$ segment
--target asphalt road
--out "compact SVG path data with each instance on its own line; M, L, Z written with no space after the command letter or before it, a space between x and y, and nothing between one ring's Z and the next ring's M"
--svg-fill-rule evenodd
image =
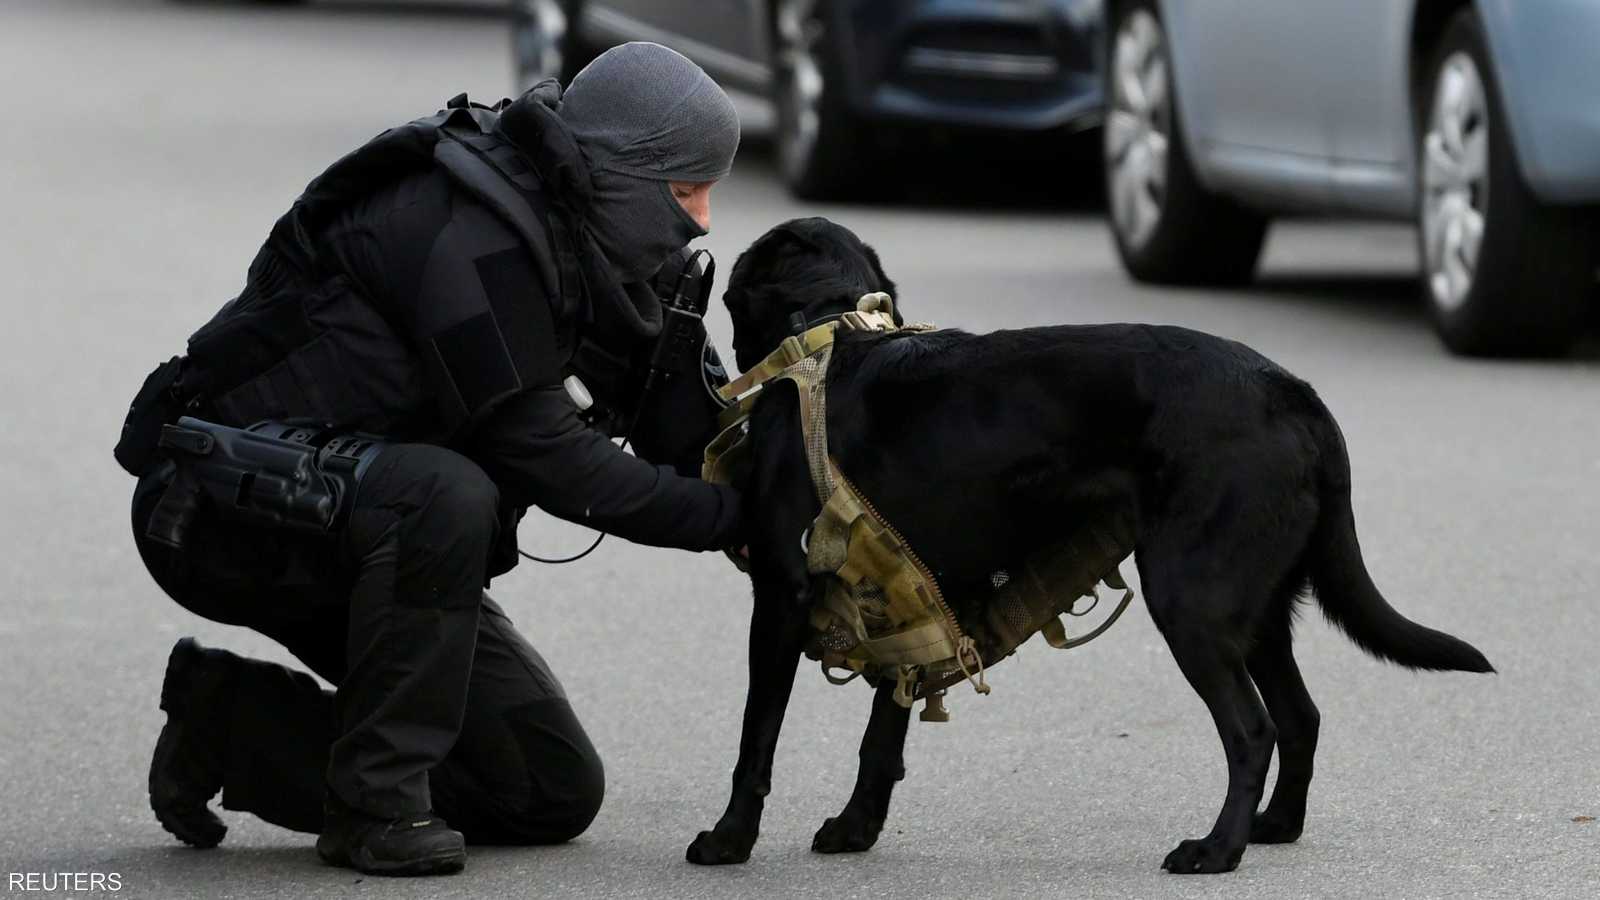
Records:
M806 207L784 195L757 138L715 196L712 248L725 263L773 222L823 212L877 245L911 316L975 330L1058 322L1172 322L1240 338L1314 383L1344 426L1354 467L1356 511L1369 568L1401 611L1474 641L1501 670L1497 676L1415 675L1368 659L1312 613L1298 627L1301 665L1324 720L1307 833L1296 846L1250 848L1236 874L1178 879L1157 869L1174 842L1206 831L1222 797L1226 771L1211 722L1140 609L1097 643L1065 655L1036 642L991 674L991 697L952 692L950 725L913 725L906 780L879 846L853 858L810 854L810 833L847 798L870 695L858 686L831 688L808 665L797 683L761 841L747 866L705 870L683 862L683 848L721 812L738 739L748 587L724 560L610 543L583 564L551 569L526 565L496 584L498 597L555 665L608 764L608 803L588 833L566 847L474 850L464 876L418 883L368 879L318 864L308 838L231 814L223 848L203 853L176 846L149 815L144 788L164 656L179 635L287 662L286 654L254 635L196 619L159 594L134 555L125 516L129 483L108 452L139 379L236 290L266 227L319 168L386 126L432 110L458 89L497 99L510 81L505 35L496 21L437 8L333 3L292 10L206 3L9 1L0 12L0 78L10 98L0 137L0 295L5 305L0 485L4 495L0 614L0 876L32 872L118 872L124 897L1227 897L1593 897L1600 889L1599 823L1600 741L1600 541L1600 350L1549 364L1469 362L1446 357L1413 300L1412 233L1396 226L1284 225L1274 232L1259 285L1247 291L1185 292L1135 287L1119 272L1097 213L1032 202L986 202L985 176L959 171L892 207ZM553 552L581 546L585 534L543 519L524 526L524 544Z

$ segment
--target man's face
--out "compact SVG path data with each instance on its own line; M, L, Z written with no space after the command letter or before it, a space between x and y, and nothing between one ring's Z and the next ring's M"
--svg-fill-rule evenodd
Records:
M670 182L670 188L673 196L694 221L703 229L709 231L711 222L710 207L710 194L715 181L711 182Z

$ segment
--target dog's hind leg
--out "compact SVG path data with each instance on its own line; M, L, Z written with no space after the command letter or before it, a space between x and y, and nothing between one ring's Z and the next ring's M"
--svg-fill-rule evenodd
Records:
M1254 843L1286 843L1295 841L1302 832L1321 716L1306 688L1292 652L1288 604L1294 600L1290 597L1285 599L1282 616L1266 622L1247 662L1249 672L1256 685L1277 729L1279 770L1272 796L1265 810L1254 816L1249 840Z
M1228 763L1228 787L1223 806L1210 832L1205 837L1181 841L1165 858L1161 868L1178 874L1226 872L1236 868L1247 845L1252 817L1263 794L1275 736L1274 724L1257 696L1240 654L1211 633L1170 623L1161 629L1185 677L1205 702L1217 728ZM1147 598L1153 600L1156 592L1147 588Z
M894 701L895 682L886 680L876 688L870 719L860 747L860 766L854 792L839 815L826 820L814 836L812 850L822 853L857 852L872 848L885 821L895 783L904 778L903 749L907 731L910 710Z
M1242 658L1234 650L1203 631L1169 627L1163 631L1183 673L1206 704L1218 730L1228 763L1228 787L1223 806L1210 832L1203 838L1184 840L1163 859L1162 868L1177 874L1226 872L1236 868L1247 845L1251 820L1262 796L1275 736L1274 726L1255 691Z
M1175 873L1214 873L1236 869L1248 843L1253 818L1262 798L1276 735L1275 724L1257 691L1246 662L1262 624L1273 615L1278 586L1285 583L1303 548L1311 514L1298 507L1308 501L1289 491L1278 490L1267 466L1235 467L1219 464L1201 469L1208 477L1190 482L1172 495L1135 551L1149 610L1187 680L1205 703L1218 731L1228 765L1228 786L1224 803L1210 832L1205 837L1181 842L1163 861L1163 868Z
M1247 847L1255 814L1263 795L1277 730L1251 676L1246 657L1263 646L1263 624L1287 624L1288 586L1299 587L1296 577L1318 512L1317 485L1307 438L1290 423L1214 447L1215 453L1187 458L1183 467L1148 485L1136 557L1150 612L1185 676L1207 706L1218 731L1228 763L1228 789L1212 831L1200 839L1182 841L1164 860L1163 868L1176 873L1231 871Z

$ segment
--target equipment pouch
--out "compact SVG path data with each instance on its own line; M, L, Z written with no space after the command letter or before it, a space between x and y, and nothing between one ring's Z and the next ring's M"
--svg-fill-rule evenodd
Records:
M163 427L177 420L189 402L182 392L181 378L184 358L174 357L150 373L132 402L113 453L118 463L133 476L141 477L152 469L161 457L158 446Z

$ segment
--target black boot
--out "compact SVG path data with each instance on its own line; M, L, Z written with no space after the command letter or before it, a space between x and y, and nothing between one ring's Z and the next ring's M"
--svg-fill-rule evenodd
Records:
M199 848L214 848L225 836L226 827L207 805L223 785L223 762L227 739L228 712L233 682L232 654L204 649L191 637L180 639L170 653L161 693L160 707L169 717L158 738L149 773L149 793L152 809L165 829L186 843Z
M392 819L376 818L351 809L331 795L325 804L325 822L316 846L319 856L327 863L377 875L408 876L457 873L464 868L466 858L463 835L449 828L442 818L429 812Z

